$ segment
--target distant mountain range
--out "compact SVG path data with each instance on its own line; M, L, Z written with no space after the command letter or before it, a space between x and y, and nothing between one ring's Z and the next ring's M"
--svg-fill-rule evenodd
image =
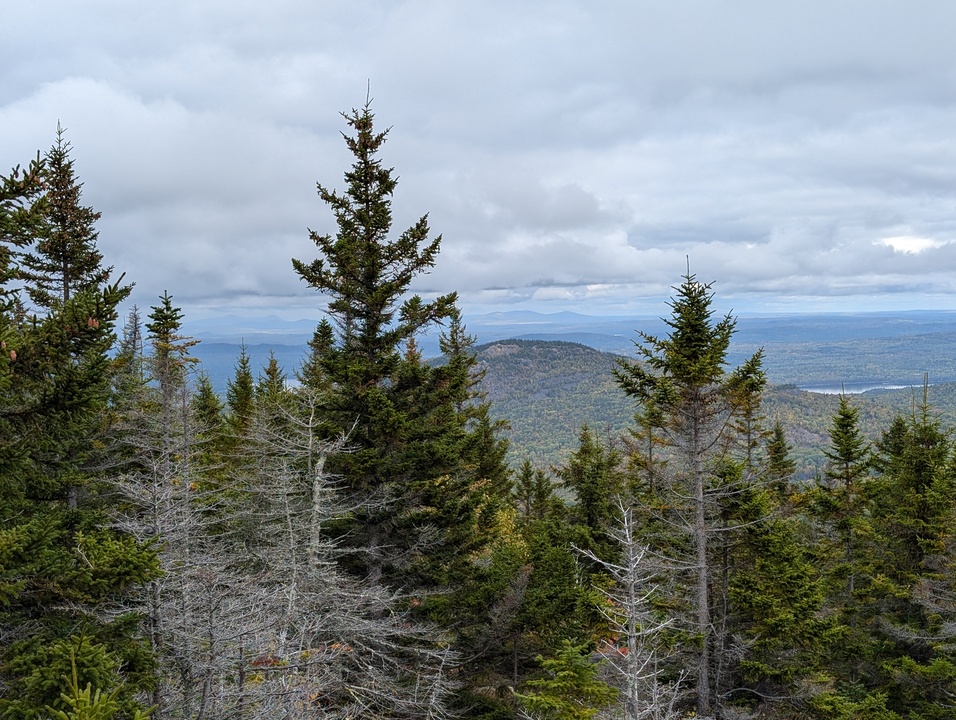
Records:
M763 347L765 367L771 382L813 386L839 387L840 383L907 385L921 382L925 372L937 383L956 379L956 312L936 311L796 315L752 315L739 317L730 362L737 363ZM466 327L480 345L510 338L572 342L610 353L633 357L637 330L660 336L668 331L662 319L653 317L592 316L571 312L549 313L514 311L465 316ZM227 316L184 323L184 332L203 341L195 350L218 390L222 391L232 373L240 344L244 343L256 370L266 364L270 349L290 375L305 357L316 320L289 321L273 316L253 318ZM418 339L426 358L439 355L437 331Z
M835 396L801 391L797 386L831 391L856 391L875 386L919 386L927 373L932 384L931 397L946 422L956 423L956 365L956 312L915 312L811 315L745 316L739 319L729 359L734 366L762 347L765 368L772 386L766 398L767 415L785 424L803 475L808 477L822 466L828 425L838 401ZM666 334L667 326L657 317L597 317L568 312L549 314L519 311L465 317L467 330L476 337L478 357L487 374L484 382L495 416L511 422L512 462L528 457L541 464L560 462L574 447L581 424L617 437L630 425L635 406L615 384L612 371L619 357L634 357L637 328L654 335ZM256 374L265 366L272 351L291 379L307 353L315 322L308 320L284 321L276 317L254 318L227 317L187 323L183 331L203 341L194 350L217 390L224 393L243 342ZM861 424L874 439L894 415L912 408L913 390L867 392L853 401L861 407ZM437 332L419 340L426 357L438 355Z

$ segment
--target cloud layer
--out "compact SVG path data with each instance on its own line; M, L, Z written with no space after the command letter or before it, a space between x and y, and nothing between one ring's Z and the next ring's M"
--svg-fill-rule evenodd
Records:
M466 310L513 307L594 312L659 311L659 300L690 266L739 309L951 307L956 283L956 61L949 32L956 24L956 4L929 1L916 8L874 0L829 3L819 10L801 2L581 2L331 1L140 3L100 0L81 3L39 0L9 8L0 35L0 167L22 163L51 145L57 121L66 126L88 202L103 213L99 243L108 260L137 282L138 302L148 305L165 289L198 313L279 308L293 316L321 304L291 271L290 257L314 257L306 230L333 231L332 217L315 196L315 181L337 188L350 161L339 134L345 127L338 112L363 104L369 82L379 123L393 127L382 156L401 176L394 206L397 225L408 225L425 212L444 242L437 268L417 284L422 293L460 290Z

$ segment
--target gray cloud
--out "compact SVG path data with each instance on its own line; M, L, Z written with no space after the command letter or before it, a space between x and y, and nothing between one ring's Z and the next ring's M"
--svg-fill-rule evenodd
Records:
M148 304L166 288L185 306L200 310L285 308L290 313L313 311L322 304L291 272L290 257L313 257L306 230L334 231L332 217L315 196L315 181L337 188L350 159L338 135L345 127L338 113L363 103L368 81L380 124L394 127L382 155L401 177L393 209L401 227L427 212L444 245L437 268L416 285L427 294L459 289L467 310L501 306L628 311L656 302L680 277L686 263L721 294L754 309L781 305L953 306L956 218L956 71L949 30L956 24L956 5L935 1L911 9L894 2L839 1L818 9L799 2L547 3L429 1L379 2L199 2L146 5L107 0L82 3L41 0L7 9L0 41L0 166L22 163L51 144L57 119L67 127L87 201L103 212L99 241L110 262L137 282L138 303ZM921 252L901 252L885 240L919 237Z

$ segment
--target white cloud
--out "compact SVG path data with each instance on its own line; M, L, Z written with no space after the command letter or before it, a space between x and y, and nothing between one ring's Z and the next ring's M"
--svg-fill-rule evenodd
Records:
M904 236L897 236L883 239L876 244L891 247L895 253L914 255L922 253L928 250L940 248L952 242L948 240L940 240L922 237Z

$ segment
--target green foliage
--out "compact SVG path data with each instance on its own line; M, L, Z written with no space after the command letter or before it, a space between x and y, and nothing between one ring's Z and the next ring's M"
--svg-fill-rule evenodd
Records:
M826 472L827 478L840 484L846 489L852 489L853 484L867 472L870 464L869 448L860 429L858 410L850 404L846 396L841 394L839 409L833 418L830 430L830 450L825 453L829 462Z
M716 323L712 322L713 311L711 307L712 297L710 286L697 282L694 276L688 274L681 285L676 288L677 296L670 303L672 311L671 317L664 320L672 332L666 337L660 338L640 332L641 343L635 344L643 364L629 364L621 361L615 374L625 393L642 403L651 402L663 407L685 400L724 379L726 356L735 325L734 319L728 315ZM748 378L735 376L734 386L742 384Z
M887 696L887 707L914 718L944 718L956 710L956 638L952 634L954 584L954 542L956 538L956 475L952 434L944 430L928 402L928 389L924 389L923 401L903 424L893 423L879 444L882 456L876 464L882 471L868 486L867 509L873 527L873 543L870 551L875 579L870 593L863 600L860 615L872 618L870 644L878 649L869 682Z
M766 448L767 459L764 474L767 481L781 500L785 499L796 470L796 464L791 455L792 447L787 439L784 428L779 419L774 424Z
M280 400L286 392L287 377L278 362L274 354L270 352L269 359L266 366L258 377L254 390L254 394L257 401L275 402Z
M469 667L461 674L467 682L484 673L497 650L485 642L495 632L485 599L500 592L507 572L495 564L499 556L493 550L510 490L510 473L504 461L507 445L497 436L503 424L492 419L478 386L481 376L473 351L473 340L463 329L454 292L426 302L408 291L413 281L434 266L442 238L430 238L427 216L393 237L391 204L398 178L377 156L388 134L374 131L374 118L368 105L344 116L352 132L344 138L354 160L341 193L318 186L319 197L330 206L337 222L336 235L309 233L320 254L312 262L292 261L298 275L327 298L326 314L310 344L310 354L298 375L305 393L316 401L317 428L326 442L347 438L348 452L328 457L327 471L340 479L351 513L347 518L326 524L325 531L356 552L342 553L341 565L354 576L404 591L414 612L449 630L454 646L469 658ZM423 362L414 337L446 322L440 342L444 360L431 364Z
M527 561L530 575L518 619L530 651L529 655L546 652L563 638L592 639L593 615L589 614L591 598L588 585L584 582L572 545L582 537L557 513L543 521L531 522L524 527L523 533L528 550Z
M237 359L233 378L228 382L226 400L226 404L229 411L228 422L231 432L237 437L241 437L248 429L252 418L255 399L255 385L251 368L251 361L243 344Z
M68 692L61 693L61 699L68 709L58 709L47 706L46 710L50 714L50 720L114 720L121 709L118 699L118 689L106 693L99 687L94 692L92 682L88 682L85 687L81 689L75 654L71 655L72 674L69 679ZM146 720L152 712L136 709L133 713L131 720Z
M614 515L615 499L621 495L624 489L624 478L620 470L621 454L609 443L601 443L585 425L580 432L578 448L571 455L566 464L557 469L557 475L566 488L570 489L576 502L570 509L570 521L583 527L588 540L580 545L580 549L593 551L601 559L610 559L614 553L614 544L610 542L606 532L607 523Z
M554 657L547 659L539 656L538 660L548 675L544 678L528 681L525 685L529 692L515 694L523 709L531 716L543 720L587 720L617 700L618 692L598 678L598 666L588 656L585 645L574 645L566 639L555 653Z
M125 709L133 708L132 696L148 684L150 659L137 633L136 589L158 573L154 549L113 528L113 512L101 468L115 461L105 453L116 366L109 358L117 306L131 289L110 281L94 242L96 213L79 205L79 188L62 134L44 165L32 167L31 183L43 181L46 194L38 200L38 187L21 180L4 180L3 188L27 193L18 199L7 198L0 209L5 241L27 249L22 257L4 254L4 302L0 308L0 469L0 631L8 641L0 648L0 681L8 691L0 701L0 717L36 717L46 705L56 707L68 673L70 652L75 651L80 672L98 687L119 687L118 700ZM23 291L37 304L38 315L27 315L19 297Z
M825 540L820 548L822 552L831 552L828 574L836 587L845 584L845 596L841 603L850 602L857 589L857 579L867 576L866 569L858 565L864 554L861 545L870 533L868 520L863 510L865 495L864 485L871 462L869 447L860 430L858 413L845 396L841 396L838 411L833 417L830 432L830 449L825 453L828 460L825 477L811 493L816 514L835 535L833 540Z
M199 361L190 356L190 351L199 341L187 337L180 334L183 315L181 309L173 305L171 296L165 290L158 306L151 306L146 327L152 351L149 357L150 379L158 384L167 406L171 403L171 399L184 384L190 367Z
M743 685L755 691L755 697L781 697L793 692L807 672L825 659L825 639L832 623L822 616L825 593L812 554L802 540L802 518L775 513L772 487L755 486L746 489L735 501L733 520L739 527L733 538L733 571L729 587L732 614L727 618L747 651L740 664Z
M348 188L342 195L318 185L319 197L332 208L338 225L337 236L310 234L321 255L310 263L293 260L295 271L311 286L330 295L328 313L338 327L346 368L332 366L334 380L349 387L349 392L360 398L369 385L389 377L396 361L398 347L426 327L447 317L456 299L453 293L426 304L416 295L401 301L413 278L432 267L440 247L440 236L429 242L427 216L393 240L387 239L392 223L391 201L397 182L392 169L385 168L376 156L388 133L376 133L373 127L374 117L367 105L364 109L344 116L356 135L344 137L355 159L352 169L344 175Z
M21 271L17 258L20 249L29 244L44 230L47 201L43 193L45 165L39 156L24 169L17 166L7 176L0 176L0 313L7 313L19 308L17 289L9 286L11 281L19 278ZM6 325L0 325L0 341L6 341ZM0 362L4 361L6 353L0 353Z
M127 717L146 717L130 698L129 688L124 685L121 673L121 660L107 652L102 643L85 636L72 636L49 645L33 647L32 653L22 646L17 648L18 656L11 664L11 668L21 673L23 678L15 687L16 697L3 704L0 718L68 718L77 720L107 718L111 720L121 713Z
M21 277L27 284L25 290L35 305L44 310L61 307L75 294L88 291L96 291L111 274L112 268L102 267L103 256L96 248L97 232L94 227L101 214L81 204L82 184L76 180L74 162L70 157L71 146L65 139L63 130L58 124L56 143L45 155L42 174L45 191L44 222L41 232L35 236L34 250L23 254Z
M896 560L888 570L898 580L913 582L915 574L924 569L927 558L942 554L950 537L956 496L953 462L953 444L951 433L943 429L926 399L904 424L894 423L884 435L879 446L883 454L879 462L882 472L871 488L874 515L884 546Z
M645 433L658 428L667 444L662 448L667 470L658 477L660 462L647 455L629 464L642 474L631 483L646 526L644 539L657 556L668 558L670 566L686 569L669 601L678 613L679 628L695 637L686 666L696 680L695 704L700 715L710 715L715 698L722 697L733 671L724 668L728 654L728 580L735 567L731 554L731 536L740 508L735 506L751 492L754 450L761 435L759 423L760 396L765 383L759 352L730 373L727 369L727 354L736 321L729 315L714 321L711 288L687 274L671 302L672 316L664 320L671 332L664 338L640 332L639 363L620 361L614 374L625 393L637 402ZM656 443L632 443L633 453L655 452ZM744 455L741 461L734 458L735 451Z
M197 378L194 398L192 404L193 413L201 435L208 437L214 437L223 426L223 404L219 397L216 393L207 374L201 372Z
M515 497L519 511L524 518L542 520L549 516L559 505L553 482L543 469L534 468L530 460L525 459L518 470L515 483Z
M345 116L354 133L345 140L355 159L343 195L319 186L320 198L332 207L339 229L335 236L310 233L321 255L310 263L292 261L301 278L329 297L327 312L333 323L321 322L311 344L311 355L299 376L321 402L329 434L348 437L352 452L330 459L331 469L345 481L357 506L347 531L349 542L367 549L354 557L359 575L386 575L394 584L431 588L444 585L447 578L462 572L462 564L487 541L486 521L507 491L507 470L503 462L504 446L494 437L499 425L490 419L476 387L479 377L471 348L473 340L463 332L453 293L428 302L407 294L411 281L434 265L441 237L430 240L426 216L396 238L391 238L391 201L397 178L376 156L388 133L375 133L369 106ZM450 324L441 341L446 362L435 365L423 364L413 336L445 320ZM428 556L421 554L422 533L430 533Z
M327 312L334 324L321 323L312 344L312 354L301 375L312 391L322 394L331 433L348 436L354 451L333 460L333 470L344 478L363 510L357 510L349 534L352 542L370 549L360 561L365 567L360 572L377 576L386 571L392 574L411 558L393 556L387 564L380 550L386 542L408 548L415 541L398 537L410 529L397 524L407 513L405 506L413 497L405 486L430 452L436 453L428 473L431 479L454 473L456 463L449 464L453 450L436 433L437 443L425 442L432 423L442 424L448 416L446 407L427 403L425 393L435 388L413 348L403 359L401 348L418 333L450 316L456 297L452 293L427 303L417 296L405 297L411 281L433 265L440 246L440 237L430 240L426 216L396 238L391 238L391 201L397 182L392 170L383 166L377 155L388 134L374 132L374 117L368 106L344 116L355 135L344 137L355 161L345 176L347 188L343 195L318 185L319 196L334 212L339 230L335 236L310 233L321 255L310 263L293 260L294 269L307 283L329 297ZM422 490L429 492L429 481Z
M558 469L557 474L566 487L573 491L576 502L573 513L578 522L584 525L592 532L596 533L601 531L608 518L613 517L614 497L622 491L622 481L618 474L619 454L611 445L599 441L586 425L580 431L578 448L572 454L567 463Z
M824 720L900 720L904 717L887 709L885 696L879 695L866 695L861 698L849 698L835 691L827 691L811 697L810 705L815 717Z

